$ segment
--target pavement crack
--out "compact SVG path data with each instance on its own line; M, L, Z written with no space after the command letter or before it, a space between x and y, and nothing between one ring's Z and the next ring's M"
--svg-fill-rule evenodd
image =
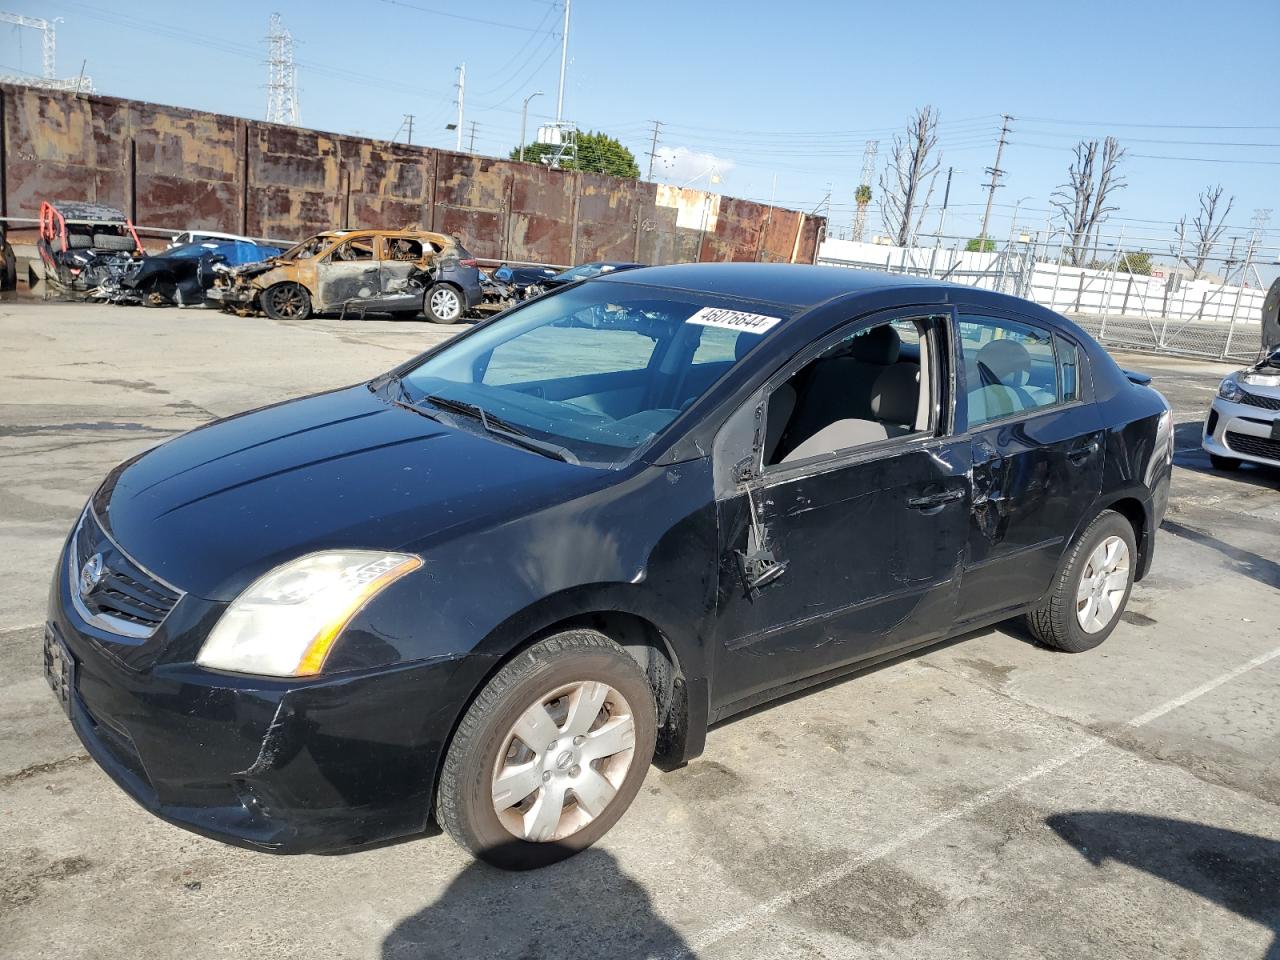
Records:
M0 790L15 783L23 781L39 776L57 773L78 767L90 761L90 757L86 754L79 754L57 760L30 765L13 773L0 776Z

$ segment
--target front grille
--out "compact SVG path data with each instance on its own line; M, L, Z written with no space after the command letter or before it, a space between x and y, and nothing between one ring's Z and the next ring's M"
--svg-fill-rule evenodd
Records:
M1280 398L1266 396L1243 391L1243 395L1239 402L1245 404L1269 410L1280 410Z
M1229 431L1225 435L1227 446L1237 452L1252 456L1280 461L1280 440L1276 440Z
M91 508L85 511L76 535L70 587L87 613L103 621L100 625L127 635L141 637L150 636L181 598L181 592L155 577L132 560L105 532ZM100 571L91 585L84 582L81 574L94 556L99 558Z

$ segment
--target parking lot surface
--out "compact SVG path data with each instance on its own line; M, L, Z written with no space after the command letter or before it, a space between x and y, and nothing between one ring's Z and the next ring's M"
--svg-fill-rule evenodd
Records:
M473 863L444 836L338 856L279 857L232 848L167 825L136 806L86 756L41 677L40 642L46 591L61 542L88 495L114 463L212 418L370 377L454 332L421 322L315 320L291 325L212 312L0 301L0 958L275 958L576 957L1227 958L1280 957L1280 635L1275 614L1280 583L1280 472L1213 473L1198 447L1201 418L1227 365L1130 355L1121 364L1149 372L1176 409L1178 448L1173 497L1150 577L1136 587L1123 622L1103 648L1076 657L1043 649L1014 627L991 630L793 698L713 728L702 758L670 774L653 769L632 809L597 848L548 870L510 875Z

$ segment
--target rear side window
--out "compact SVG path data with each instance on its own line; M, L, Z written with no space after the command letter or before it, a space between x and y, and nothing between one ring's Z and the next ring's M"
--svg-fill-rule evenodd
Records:
M1059 402L1058 367L1054 349L1054 338L1049 331L1029 324L998 318L961 316L959 326L966 381L966 395L969 426L973 426L1055 405Z

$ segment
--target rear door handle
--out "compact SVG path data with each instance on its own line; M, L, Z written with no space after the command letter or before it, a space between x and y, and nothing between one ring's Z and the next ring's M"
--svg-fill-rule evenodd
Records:
M1099 449L1099 444L1097 440L1091 440L1070 449L1067 455L1068 459L1077 463L1086 459L1096 453Z
M907 506L911 508L926 511L941 507L948 503L961 500L964 496L964 490L958 488L935 494L907 499Z

